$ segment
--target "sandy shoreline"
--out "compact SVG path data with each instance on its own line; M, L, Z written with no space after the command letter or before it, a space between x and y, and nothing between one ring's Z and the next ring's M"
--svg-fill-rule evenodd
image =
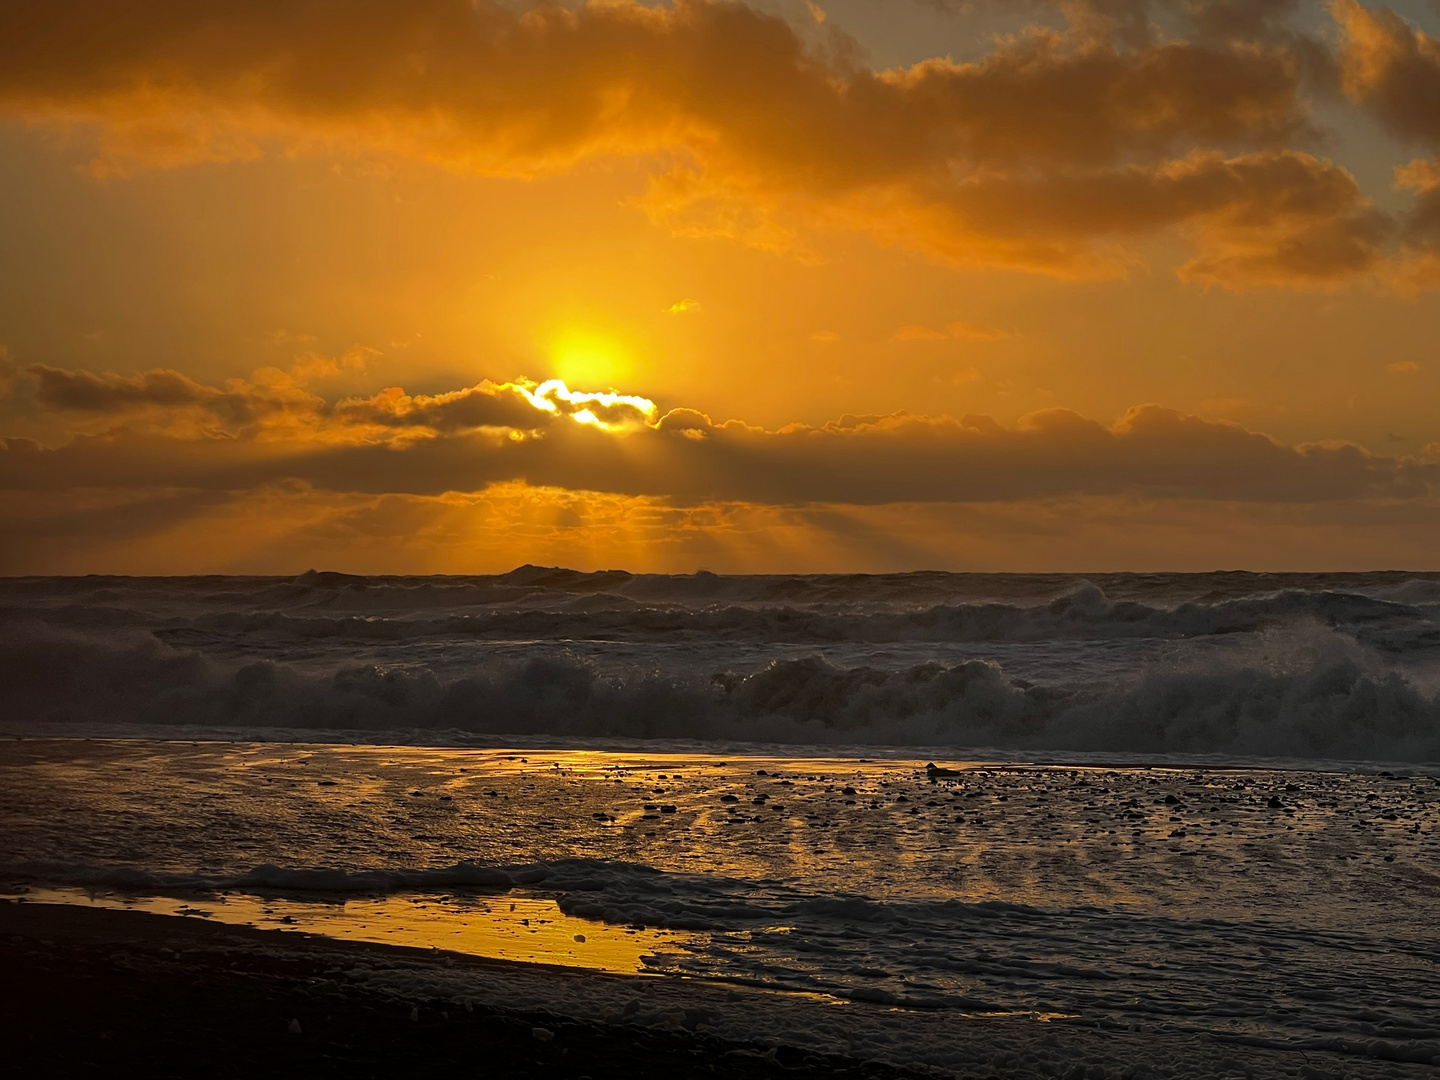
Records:
M489 735L457 729L366 729L275 727L72 721L50 722L7 718L0 730L0 741L12 743L81 744L92 742L126 743L221 744L250 743L280 747L323 749L468 751L552 755L605 753L653 764L671 758L676 764L695 758L803 762L817 769L830 762L922 765L929 760L964 769L1004 769L1060 768L1083 770L1125 770L1259 772L1340 772L1359 775L1413 775L1440 779L1440 760L1418 762L1361 759L1253 756L1215 753L1140 753L1019 749L989 746L760 743L741 741L535 735Z
M592 753L29 741L0 743L1 877L25 900L0 906L1 1011L25 1075L387 1075L461 1070L503 1076L761 1075L1031 1077L1407 1077L1429 1075L1440 1061L1433 940L1440 789L1428 776L982 767L933 785L913 763L647 757Z
M436 966L480 976L516 966L473 957L213 924L197 919L43 904L0 902L0 948L5 970L0 1008L9 1029L5 1057L25 1075L95 1075L100 1070L151 1076L369 1076L424 1075L450 1068L492 1076L623 1077L655 1075L747 1078L778 1075L897 1078L922 1075L908 1070L784 1047L747 1046L718 1039L680 1023L675 1031L630 1024L596 1024L553 1013L396 994L352 977L374 967ZM525 975L564 981L578 997L620 978L527 964Z
M1298 1051L1202 1038L1016 1020L992 1021L915 1015L914 1020L961 1025L973 1050L973 1067L947 1071L829 1053L775 1039L752 1044L717 1036L706 1021L735 1006L793 1012L797 1025L823 1006L773 993L670 979L623 976L211 923L202 919L23 902L0 902L0 1012L8 1029L6 1058L20 1076L117 1074L153 1077L346 1076L438 1075L442 1070L485 1076L766 1078L779 1076L856 1078L1089 1076L1094 1078L1295 1076L1315 1080L1345 1076L1425 1076L1424 1065L1318 1050Z

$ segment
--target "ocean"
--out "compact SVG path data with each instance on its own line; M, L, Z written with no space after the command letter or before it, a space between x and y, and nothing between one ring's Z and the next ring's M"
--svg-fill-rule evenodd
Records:
M637 975L650 985L740 987L774 997L706 1020L708 1027L956 1071L976 1065L979 1045L960 1020L1091 1028L1146 1036L1173 1067L1196 1036L1244 1049L1341 1054L1356 1069L1427 1070L1440 1055L1440 574L1220 574L769 576L594 574L528 566L504 575L467 577L19 578L0 582L0 890L14 897L145 910Z

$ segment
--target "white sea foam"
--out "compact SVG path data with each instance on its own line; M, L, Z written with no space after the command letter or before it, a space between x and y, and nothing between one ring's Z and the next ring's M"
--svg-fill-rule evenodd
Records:
M1053 575L946 575L747 577L635 575L526 567L490 578L367 578L319 572L279 579L16 579L0 584L0 712L15 724L104 724L443 731L534 739L657 739L817 745L988 747L1006 751L1220 755L1422 762L1440 759L1440 580L1405 575L1109 575L1086 580Z
M840 667L814 656L775 661L753 672L685 676L638 668L607 674L562 648L521 660L482 664L471 674L443 676L422 666L346 665L322 674L279 660L235 661L167 645L148 632L76 633L34 624L10 627L0 637L0 713L32 721L336 727L377 730L412 727L500 734L863 745L912 745L1152 753L1202 753L1299 758L1377 759L1418 762L1440 760L1440 698L1348 638L1317 629L1293 639L1264 638L1247 651L1196 662L1151 664L1102 684L1046 685L1013 678L995 661L933 662L894 669L872 666Z

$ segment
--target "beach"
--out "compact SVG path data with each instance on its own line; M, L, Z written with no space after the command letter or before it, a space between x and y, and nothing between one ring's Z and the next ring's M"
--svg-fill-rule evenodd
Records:
M2 0L0 53L0 1074L29 1077L820 1078L847 1080L1432 1080L1440 1068L1440 0L126 0Z
M459 970L482 985L504 970L463 955L344 943L311 936L239 929L187 918L8 902L0 905L0 946L6 965L3 994L8 1064L19 1075L144 1075L154 1077L232 1076L381 1077L457 1072L470 1075L582 1077L693 1076L744 1078L783 1075L892 1078L923 1075L877 1063L784 1048L737 1044L705 1035L689 1017L648 1024L578 1020L558 1010L512 1008L414 991L372 989L356 975L386 969L417 975L433 969L453 979ZM635 992L620 986L586 986L596 978L557 968L544 975L560 985L559 996L631 998Z
M504 1076L536 1059L530 1028L584 1032L572 1053L604 1057L653 1029L664 1035L654 1061L713 1062L706 1040L773 1059L758 1064L742 1054L725 1067L812 1069L815 1076L868 1069L960 1076L1057 1076L1080 1064L1114 1075L1424 1075L1440 1055L1432 923L1440 890L1440 781L1430 773L959 762L937 777L913 759L640 752L95 739L12 739L0 744L6 828L0 871L9 955L50 971L54 1024L73 1014L76 986L135 1009L121 1025L150 1039L234 1039L258 1053L231 1022L270 1026L266 1045L291 1053L288 1024L370 1054L370 1033L391 1028L405 1047L428 1022L438 1035L417 1054L473 1054L477 1039L520 1040ZM235 982L232 950L265 977ZM183 1020L190 1002L214 999L202 1023ZM322 982L339 1012L320 1013L313 998ZM165 970L189 980L178 1005Z
M978 1077L1393 1077L1429 1075L1429 1067L1313 1048L1301 1054L1229 1042L1024 1021L966 1020L962 1033L971 1061L958 1071L900 1067L865 1054L827 1054L780 1039L734 1040L714 1035L712 1023L726 1013L758 1008L803 1025L816 1005L775 999L763 991L712 988L484 961L458 954L347 943L300 934L227 927L199 919L87 910L70 906L0 903L0 946L6 961L3 999L9 1064L19 1076L97 1073L167 1077L478 1075L614 1078L644 1076L745 1078L828 1077L886 1080L943 1075Z
M1440 582L1426 575L1108 575L666 576L521 568L505 576L445 578L12 579L0 587L0 897L7 898L7 958L45 993L17 990L21 1031L101 1061L108 1047L63 1034L74 1017L122 1010L113 1037L176 1046L160 1063L182 1075L191 1049L224 1044L255 1074L272 1052L387 1062L391 1044L430 1062L485 1060L500 1075L747 1069L966 1076L1422 1076L1440 1059L1440 695L1434 680Z

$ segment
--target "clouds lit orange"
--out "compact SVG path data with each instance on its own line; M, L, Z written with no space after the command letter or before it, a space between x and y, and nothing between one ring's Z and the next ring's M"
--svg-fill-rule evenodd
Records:
M603 564L616 543L630 560L675 569L704 556L739 570L770 565L745 531L645 515L713 506L798 529L807 558L832 565L834 514L892 504L919 546L909 557L1001 567L1004 549L1029 568L1055 555L1028 523L1074 510L1076 565L1114 563L1111 528L1150 530L1165 565L1284 561L1318 516L1356 530L1324 557L1377 565L1415 557L1437 517L1433 337L1440 245L1439 48L1421 13L1359 3L930 5L933 35L876 27L864 4L764 6L706 0L521 5L447 0L363 5L146 2L126 8L69 0L15 5L0 43L0 139L17 181L9 214L18 238L1 315L4 555L11 569L148 568L264 569L298 558L328 529L367 566L389 565L371 543L399 514L466 515L561 491L574 505L626 505L648 524L628 533L594 519L543 535L557 560ZM460 526L426 548L429 567L498 569L523 557L516 544ZM1263 506L1238 536L1187 537L1171 528L1201 506ZM260 503L279 540L250 552L201 540ZM846 548L845 557L888 567L892 556ZM79 513L92 525L54 542Z

